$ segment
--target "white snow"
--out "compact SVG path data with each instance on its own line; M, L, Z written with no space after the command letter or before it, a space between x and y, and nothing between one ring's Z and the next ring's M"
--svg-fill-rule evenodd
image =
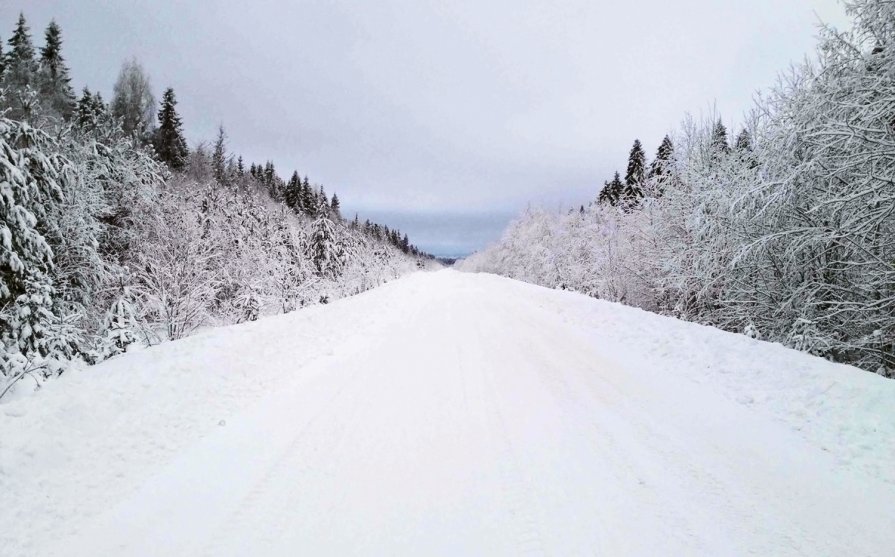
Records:
M252 323L222 328L114 359L53 381L36 395L0 404L0 550L4 556L63 555L593 555L875 555L892 554L895 534L895 382L777 346L621 306L492 276L443 271L414 274L353 298Z

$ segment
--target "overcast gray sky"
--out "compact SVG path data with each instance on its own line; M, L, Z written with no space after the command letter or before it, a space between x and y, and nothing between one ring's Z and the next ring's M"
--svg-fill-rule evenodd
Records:
M135 55L150 73L157 97L166 86L174 86L190 143L213 138L218 123L226 126L232 151L254 161L274 160L283 177L295 169L340 194L346 213L358 212L404 228L421 247L437 253L467 252L496 237L509 217L530 202L551 207L578 205L594 197L603 181L624 165L633 138L640 138L650 154L687 111L698 114L715 106L729 124L736 124L750 105L754 90L773 84L777 73L813 50L819 20L845 26L844 12L835 0L632 0L627 2L584 0L557 2L523 0L318 2L271 1L98 1L0 0L0 37L6 42L19 11L24 11L38 45L47 22L54 17L63 29L65 51L78 90L86 84L109 97L120 63Z

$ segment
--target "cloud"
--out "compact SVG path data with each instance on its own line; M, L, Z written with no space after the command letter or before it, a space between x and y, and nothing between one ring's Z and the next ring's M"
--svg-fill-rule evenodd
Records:
M506 215L532 202L575 206L594 197L602 181L623 167L632 140L639 137L650 154L686 112L716 107L733 124L750 105L755 89L772 84L778 72L813 48L818 17L841 25L845 18L836 0L756 0L749 2L698 0L627 2L494 0L445 2L434 0L355 2L222 1L218 2L131 2L21 0L3 3L2 20L10 30L19 10L25 11L37 38L52 16L61 24L76 86L90 85L108 95L122 59L136 54L150 73L157 92L170 85L176 89L190 142L212 138L219 123L227 127L231 149L251 161L274 160L283 176L295 169L339 194L348 209L401 218L413 238L464 237L464 215ZM494 239L504 216L494 216L492 222L455 246ZM447 215L444 221L398 217L413 212Z

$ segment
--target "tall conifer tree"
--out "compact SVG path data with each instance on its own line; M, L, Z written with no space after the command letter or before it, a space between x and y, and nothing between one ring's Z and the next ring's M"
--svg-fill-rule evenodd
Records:
M4 86L20 90L30 85L34 85L34 82L38 67L36 56L29 28L24 15L20 13L14 32L8 42L9 50L5 57Z
M337 220L341 220L340 201L336 193L334 193L330 205L330 209L334 218Z
M727 130L720 118L719 118L715 125L712 134L711 147L712 145L713 154L727 154L730 150L730 146L728 140L728 135Z
M228 178L226 168L227 164L226 143L227 137L223 126L219 126L218 135L215 144L212 156L212 168L215 179L219 184L224 185L228 183Z
M297 212L301 212L303 208L302 201L302 185L301 180L297 171L294 171L285 189L284 202L292 209Z
M657 151L656 156L650 166L648 178L652 189L651 194L656 197L660 197L663 195L666 183L673 169L674 147L670 138L667 134L663 139Z
M625 179L625 186L623 192L623 196L626 202L631 205L636 205L643 196L643 183L645 175L645 155L639 140L635 140L629 155L629 159Z
M620 173L616 172L612 181L605 182L604 186L599 195L598 202L602 204L608 204L614 206L618 204L623 195L625 186L620 177Z
M41 96L44 104L68 121L72 117L75 105L75 95L71 85L69 70L61 53L62 45L61 30L55 21L51 21L45 32L45 43L40 52L38 79Z
M735 150L743 152L752 152L752 139L751 135L748 130L744 128L738 135L735 142Z
M302 204L306 213L312 216L316 215L316 207L317 207L315 195L310 185L308 177L305 175L302 185L302 197L303 201Z
M176 110L177 102L173 88L168 87L164 92L161 106L158 116L158 127L155 137L155 148L159 159L167 164L172 170L181 170L185 166L187 157L189 153L186 140L183 134L181 119Z

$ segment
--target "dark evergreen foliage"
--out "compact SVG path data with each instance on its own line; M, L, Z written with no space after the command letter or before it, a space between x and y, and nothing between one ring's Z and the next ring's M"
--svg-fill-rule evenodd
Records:
M28 25L23 14L20 14L15 30L8 42L9 50L4 57L4 66L3 77L1 86L6 92L4 102L5 108L9 109L7 116L16 119L31 119L35 99L34 95L37 91L37 77L38 65Z
M16 89L23 89L34 85L34 81L38 69L38 65L29 27L24 16L21 12L14 31L8 42L9 50L5 57L4 86Z
M657 151L656 156L651 164L648 177L651 183L652 190L651 194L656 197L661 197L664 193L667 182L673 169L674 151L673 143L667 134L663 139Z
M51 21L45 32L45 43L40 52L38 79L41 97L48 106L43 107L54 111L67 121L71 118L75 107L75 95L71 85L69 70L61 53L62 45L61 30L55 21Z
M618 204L623 197L625 186L620 177L620 173L616 172L612 181L606 182L598 197L598 202L602 204L608 204L614 206Z
M713 154L725 154L729 153L730 149L727 130L720 118L719 118L713 129L711 147L712 145Z
M646 164L644 151L639 140L635 140L629 155L629 159L625 179L625 184L622 196L628 206L635 206L643 196L643 184Z
M302 185L301 180L297 171L294 171L285 188L284 199L285 204L293 210L297 212L303 212L302 195Z
M155 135L154 146L159 159L164 162L173 170L180 170L184 168L189 153L186 140L183 134L181 117L176 112L176 100L173 88L169 87L164 93L158 119L159 126Z
M227 164L227 159L226 144L227 138L223 126L219 126L218 132L212 156L212 169L215 180L221 185L225 185L230 181L226 170Z
M317 205L315 196L310 184L307 176L305 176L302 185L302 205L306 213L310 216L315 216Z
M751 135L747 129L743 129L738 135L735 142L735 149L740 152L751 152L753 147L752 146L752 139Z
M341 220L340 203L338 196L334 192L330 205L330 209L331 213L336 220Z

